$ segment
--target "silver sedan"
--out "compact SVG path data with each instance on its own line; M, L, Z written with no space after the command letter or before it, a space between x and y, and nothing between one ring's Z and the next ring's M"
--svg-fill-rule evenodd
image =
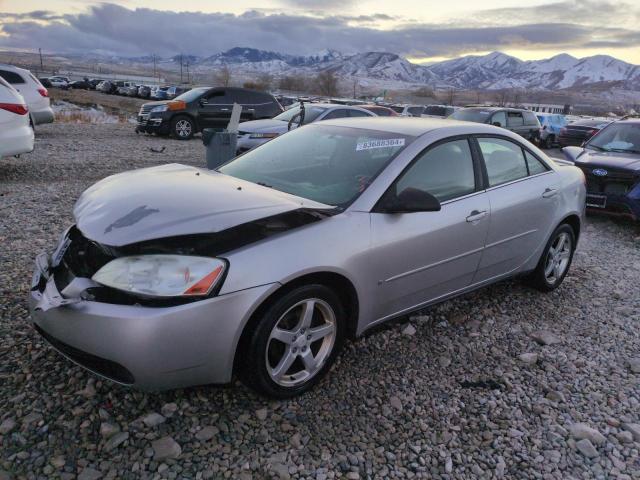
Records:
M494 126L446 120L363 118L326 121L296 129L212 171L174 164L133 171L106 178L82 193L74 209L75 223L62 236L54 252L39 255L28 298L35 327L61 354L94 372L120 383L146 389L161 389L200 384L229 382L234 374L260 393L282 399L308 390L326 374L347 338L354 338L378 324L518 274L541 292L558 288L567 273L582 227L585 203L585 179L579 168L555 164L541 151L517 135Z

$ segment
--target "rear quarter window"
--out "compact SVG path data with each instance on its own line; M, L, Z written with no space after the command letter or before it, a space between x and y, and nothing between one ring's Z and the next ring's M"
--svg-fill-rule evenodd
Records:
M0 70L0 76L4 78L8 83L13 84L24 84L25 82L24 78L22 76L15 72L4 70Z

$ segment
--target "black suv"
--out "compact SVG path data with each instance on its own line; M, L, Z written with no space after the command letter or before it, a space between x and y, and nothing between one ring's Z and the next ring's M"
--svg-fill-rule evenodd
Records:
M226 87L198 87L180 95L172 100L152 102L143 104L139 112L137 120L136 132L155 133L162 135L173 135L178 139L185 140L190 139L194 133L201 131L205 128L225 128L229 121L234 102L242 106L241 121L271 118L285 111L272 94L240 88Z
M460 109L456 111L448 117L450 119L490 124L510 130L520 135L529 141L536 142L539 140L541 126L534 112L526 110L512 108L494 107L469 107Z

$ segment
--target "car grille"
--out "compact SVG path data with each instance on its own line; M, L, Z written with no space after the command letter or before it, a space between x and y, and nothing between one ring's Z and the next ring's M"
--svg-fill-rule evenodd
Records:
M592 171L602 167L589 167L579 166L585 175L587 182L587 192L597 194L626 195L639 180L633 173L622 171L612 170L609 168L603 168L608 171L606 176L598 176L593 174Z
M151 104L143 104L139 112L139 115L144 116L149 115L150 111L153 109L155 105Z

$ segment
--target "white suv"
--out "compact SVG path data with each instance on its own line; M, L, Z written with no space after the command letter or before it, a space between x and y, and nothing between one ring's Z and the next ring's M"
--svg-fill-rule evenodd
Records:
M32 151L34 146L34 133L29 121L29 111L24 99L13 87L0 77L0 158L6 156L17 155Z
M54 111L51 109L49 95L47 90L32 73L28 70L5 64L0 64L0 76L10 84L23 96L29 109L31 119L34 125L54 122Z

